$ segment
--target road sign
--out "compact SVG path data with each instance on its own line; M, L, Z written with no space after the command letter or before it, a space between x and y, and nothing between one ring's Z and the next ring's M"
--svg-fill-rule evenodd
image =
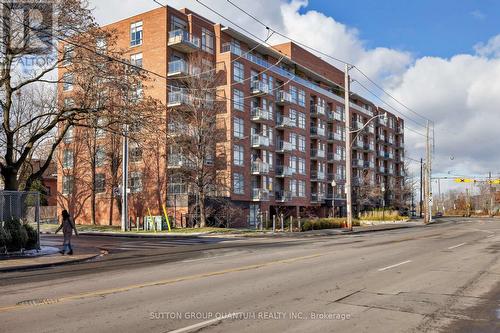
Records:
M498 179L494 180L488 181L489 184L500 184L500 179Z
M463 178L457 178L456 177L455 182L460 183L473 183L477 181L473 179Z

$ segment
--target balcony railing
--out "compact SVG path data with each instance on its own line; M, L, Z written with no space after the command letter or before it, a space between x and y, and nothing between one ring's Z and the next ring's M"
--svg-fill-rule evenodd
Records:
M251 117L252 121L263 121L272 120L272 113L268 110L263 109L259 107L253 107L251 111Z
M290 127L294 127L295 125L291 118L278 114L277 117L277 121L276 126L281 128Z
M333 112L333 118L338 121L344 121L344 114L342 113L337 112Z
M325 181L324 180L326 179L326 176L324 172L320 171L312 171L311 174L311 180Z
M282 165L278 165L277 167L276 165L276 177L289 177L293 176L294 172L295 171L291 168L287 166Z
M319 203L324 202L325 198L325 197L324 193L311 193L311 202L315 203Z
M379 168L378 168L380 173L385 173L386 170L385 167L381 166L379 166Z
M276 103L279 104L288 104L292 102L291 94L287 91L281 90L276 93Z
M345 157L340 154L335 153L331 152L329 152L328 155L328 160L341 161L345 160Z
M169 77L181 75L188 75L190 74L190 70L189 65L185 60L181 59L177 60L168 62L168 75Z
M188 168L193 167L193 162L188 159L184 156L180 154L173 154L168 156L168 159L167 164L169 168Z
M290 152L294 150L292 143L285 141L279 141L277 145L277 151L280 152Z
M364 167L364 161L359 159L353 159L352 162L352 166L355 167L362 167L360 168Z
M341 174L337 173L335 175L335 180L339 182L341 181L345 181L345 174Z
M312 149L311 150L311 158L325 158L326 154L325 150L323 150L314 148Z
M269 201L269 191L266 189L257 188L253 188L252 191L252 200L255 201Z
M310 132L311 136L325 136L325 132L326 132L325 128L312 126L311 128L310 126Z
M364 167L367 168L374 168L374 162L369 161L365 161L364 163Z
M168 97L168 101L167 105L168 107L172 107L182 105L188 105L192 104L192 97L190 94L186 93L182 90L178 90L180 91L173 91L169 92Z
M268 84L259 80L255 80L251 82L251 92L254 94L268 94L270 93L270 89Z
M375 127L373 125L369 125L367 128L369 133L374 134L375 132Z
M275 194L276 201L281 202L290 202L292 199L292 192L288 191L277 191Z
M326 115L326 107L321 105L316 104L312 104L310 108L311 117L312 116L323 115Z
M261 162L253 161L251 167L251 171L253 175L264 175L269 173L270 169L270 165L266 163Z
M271 144L270 143L269 137L262 136L258 134L255 134L251 136L251 141L252 147L256 148L263 147L267 147Z
M385 137L386 138L384 134L380 134L379 133L378 138L380 141L385 141Z
M169 46L179 51L188 53L197 51L200 47L200 41L199 37L197 37L182 29L178 29L169 32L168 46Z
M375 147L373 143L364 143L363 149L364 148L365 150L369 150L372 151L376 148Z

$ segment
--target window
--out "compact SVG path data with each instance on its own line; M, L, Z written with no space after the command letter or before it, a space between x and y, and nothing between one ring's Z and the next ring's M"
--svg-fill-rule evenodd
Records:
M239 166L243 166L244 162L244 147L239 145L234 145L233 151L234 153L233 159L234 165Z
M305 159L301 158L298 158L298 173L302 175L305 175L306 173L306 164Z
M107 48L107 42L105 38L103 37L99 37L101 38L97 38L96 43L96 52L100 54L104 54L106 52Z
M142 160L142 150L140 146L135 142L133 142L130 144L129 155L130 162L138 162Z
M289 109L289 117L294 126L297 126L297 111L294 109Z
M129 177L129 185L130 191L134 193L136 192L140 192L142 189L142 173L140 172L131 172Z
M97 121L96 126L96 130L95 135L96 133L96 138L101 139L99 138L103 138L106 136L105 123L106 123L104 118L98 118Z
M105 192L105 178L104 174L100 173L99 173L95 175L95 192L97 193L101 193Z
M298 104L303 107L305 107L305 91L301 90L299 90L298 97Z
M293 156L291 156L289 162L289 166L291 170L292 168L293 173L297 173L297 157Z
M290 86L291 101L296 104L298 103L298 92L296 87L294 86Z
M291 193L292 197L296 197L297 195L297 180L295 179L291 179L289 185L289 190Z
M306 150L306 138L304 136L300 135L298 137L298 150L302 152L305 152Z
M298 183L298 197L305 197L305 185L306 187L305 181L301 180L299 180Z
M204 28L202 28L201 42L201 46L202 50L211 54L215 53L214 52L214 38L212 33L208 30Z
M136 66L142 68L143 66L143 55L142 53L139 53L131 55L130 61L133 66Z
M302 129L305 129L306 127L306 118L304 113L299 112L298 115L298 127Z
M143 40L143 24L141 20L140 22L132 23L130 28L131 32L131 46L134 46L141 45Z
M62 185L62 193L66 195L69 194L71 194L73 191L73 185L74 181L73 180L73 176L69 176L65 175L63 176Z
M74 131L74 127L72 126L70 126L67 130L65 134L63 139L64 143L68 144L72 142L73 141Z
M235 82L243 82L244 78L244 66L242 63L238 62L234 62L233 69L233 78Z
M233 127L234 125L233 133L234 137L239 138L243 138L244 136L244 120L240 118L234 118L233 121Z
M289 134L289 137L291 145L292 145L293 149L297 149L297 134L292 132L292 133Z
M65 73L62 78L63 80L63 91L69 91L73 90L74 76L73 74L69 73Z
M236 194L244 194L244 178L243 174L238 173L234 173L233 176L233 192Z
M100 167L104 165L106 158L106 152L104 148L102 147L97 147L95 153L95 165L96 167Z
M234 88L233 95L233 108L236 110L244 111L244 94L242 91L235 89Z
M71 65L73 63L74 53L74 46L72 45L65 45L64 48L63 60L62 65L65 66Z
M143 96L143 87L141 82L138 82L132 86L131 90L131 94L130 99L132 103L136 103L140 101L138 100L141 100Z
M74 164L74 154L72 150L66 149L63 152L63 168L73 168Z

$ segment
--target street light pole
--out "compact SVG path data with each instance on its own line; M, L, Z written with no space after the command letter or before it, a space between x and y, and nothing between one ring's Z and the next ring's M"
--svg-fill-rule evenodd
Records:
M332 213L334 219L335 217L335 189L336 183L334 179L333 179L331 183L332 189Z

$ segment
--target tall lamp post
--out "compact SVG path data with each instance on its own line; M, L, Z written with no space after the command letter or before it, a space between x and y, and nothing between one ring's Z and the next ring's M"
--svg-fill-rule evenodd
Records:
M384 222L385 218L385 185L383 182L381 185L382 200L383 214L382 219Z
M335 188L337 184L336 183L334 179L333 179L331 183L332 189L332 210L333 218L335 218Z

